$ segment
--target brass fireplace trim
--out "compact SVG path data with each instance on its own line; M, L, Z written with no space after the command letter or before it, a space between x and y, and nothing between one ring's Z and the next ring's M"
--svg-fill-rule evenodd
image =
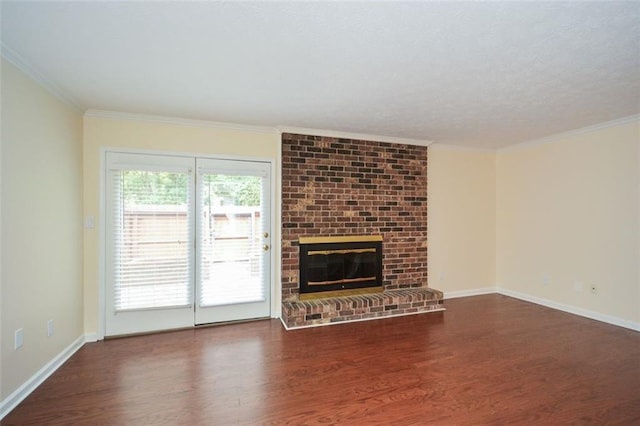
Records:
M347 296L376 293L383 293L383 286L379 286L377 287L371 287L339 290L318 292L306 293L299 294L299 300L308 300L329 298Z
M353 253L357 254L362 253L376 253L376 248L366 248L364 249L348 249L326 250L311 250L306 253L310 256L313 255L321 255L342 254L349 254Z
M318 286L320 285L325 286L331 284L351 283L358 282L372 281L376 279L375 275L374 277L348 278L331 281L310 281L306 284L309 286Z
M382 235L358 235L354 236L348 236L316 237L300 237L298 242L301 244L311 244L334 243L364 242L372 242L383 241Z

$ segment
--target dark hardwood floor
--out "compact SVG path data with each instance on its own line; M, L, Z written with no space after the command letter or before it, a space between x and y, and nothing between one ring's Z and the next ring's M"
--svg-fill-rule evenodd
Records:
M640 425L640 333L497 295L488 295L445 301L448 311L285 332L279 321L269 320L110 340L86 345L3 420L2 424L215 425L257 424L448 425L516 424L531 425L604 424Z

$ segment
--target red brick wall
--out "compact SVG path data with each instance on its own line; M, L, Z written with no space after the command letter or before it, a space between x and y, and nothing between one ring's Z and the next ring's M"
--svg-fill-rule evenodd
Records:
M298 295L298 238L306 236L383 235L383 285L386 290L427 286L427 147L283 133L282 139L282 300L295 300Z

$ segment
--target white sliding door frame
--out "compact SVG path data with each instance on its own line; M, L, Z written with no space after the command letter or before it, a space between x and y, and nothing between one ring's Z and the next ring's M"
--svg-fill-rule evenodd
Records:
M280 200L281 190L281 174L279 168L281 161L281 153L279 149L277 159L260 157L174 151L164 151L104 146L100 148L100 170L99 209L95 217L90 214L85 217L85 229L93 228L87 223L95 221L98 231L98 256L97 263L98 267L97 286L97 330L95 335L88 334L88 341L103 340L106 334L105 310L106 302L106 265L105 261L106 245L106 220L105 216L106 200L106 152L175 156L183 156L209 159L238 160L270 162L272 173L270 184L270 197L272 201L270 207L272 242L270 276L271 286L271 318L281 318L281 285L280 281L281 246L280 242L281 212Z

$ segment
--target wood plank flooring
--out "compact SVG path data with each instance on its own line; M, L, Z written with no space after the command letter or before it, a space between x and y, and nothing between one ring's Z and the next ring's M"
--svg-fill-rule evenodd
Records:
M521 424L526 425L609 424L640 425L640 333L541 307L497 294L445 301L448 311L285 332L277 319L110 340L86 345L1 422L5 425L24 424L187 425L337 424L354 425L485 425Z

